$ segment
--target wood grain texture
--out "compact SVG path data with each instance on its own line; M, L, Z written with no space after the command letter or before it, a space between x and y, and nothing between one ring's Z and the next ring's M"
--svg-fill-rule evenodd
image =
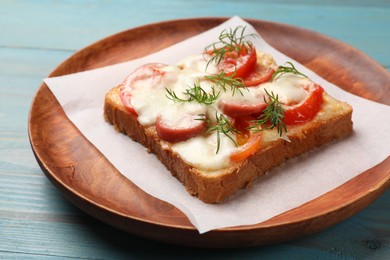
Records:
M374 168L362 174L336 189L302 206L257 225L222 229L199 235L183 214L175 208L144 193L118 172L78 131L66 118L62 109L44 84L37 94L32 107L29 122L31 143L40 165L50 179L68 198L82 209L99 219L123 230L146 237L168 242L192 246L215 247L234 247L259 245L285 241L322 230L349 217L365 207L384 192L390 184L390 158ZM258 29L267 41L283 52L302 63L325 78L354 93L377 101L388 102L390 93L385 86L389 86L390 78L388 72L371 59L350 47L316 33L290 26L254 20L248 21ZM56 69L50 76L62 75L103 66L139 57L166 47L176 42L220 24L225 19L209 18L173 21L139 27L104 39L78 52ZM355 74L355 69L362 66L366 67L367 74ZM367 80L367 75L375 74L375 82ZM299 44L300 48L290 48ZM382 91L380 95L370 95Z
M48 0L43 0L38 2L21 0L14 3L9 2L1 5L0 12L0 23L2 27L2 37L0 37L0 46L7 46L19 48L31 48L47 50L59 50L76 51L91 43L114 33L138 26L159 21L195 17L224 17L237 15L248 18L267 20L290 24L320 32L352 45L366 53L385 66L390 66L386 58L390 54L386 44L390 41L390 33L380 26L389 22L388 9L390 5L387 0L331 1L320 2L307 0L294 1L282 0L273 1L261 0L246 0L237 2L233 0L206 0L190 1L172 0L160 1L152 0L147 4L141 1L117 1L113 3L109 1L83 1L78 3L74 1L63 1L55 2ZM27 19L31 22L24 22L20 17Z
M59 63L84 46L113 33L144 24L178 18L239 15L244 17L281 22L317 31L352 45L372 57L389 70L390 66L390 30L384 25L390 22L390 3L386 0L331 1L301 0L296 1L282 0L269 1L263 0L223 1L216 0L184 1L178 0L156 1L50 1L0 0L0 203L0 259L107 259L156 258L162 255L172 258L206 259L210 258L281 259L301 258L308 259L390 259L390 190L361 212L345 221L319 233L284 243L254 248L214 250L186 248L153 241L122 232L103 224L80 211L64 198L42 173L33 156L27 135L27 117L32 99L42 81Z

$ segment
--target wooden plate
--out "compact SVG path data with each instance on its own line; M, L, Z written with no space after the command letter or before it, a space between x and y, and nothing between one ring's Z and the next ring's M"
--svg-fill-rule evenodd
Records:
M334 190L297 208L255 225L219 229L200 235L183 213L171 205L148 195L119 173L95 147L91 145L67 118L57 101L46 85L42 83L33 101L29 117L29 137L36 158L42 169L53 184L70 200L81 209L98 219L122 230L144 237L176 244L205 247L243 247L267 244L289 240L323 230L349 217L365 207L387 190L390 185L390 157L381 163ZM347 45L314 32L282 24L256 20L248 20L270 44L286 54L302 63L325 78L350 92L369 99L390 105L390 75L385 69L365 55ZM74 54L51 73L50 76L58 76L100 67L137 58L164 48L177 42L216 26L225 21L225 18L204 18L169 21L143 26L108 37Z

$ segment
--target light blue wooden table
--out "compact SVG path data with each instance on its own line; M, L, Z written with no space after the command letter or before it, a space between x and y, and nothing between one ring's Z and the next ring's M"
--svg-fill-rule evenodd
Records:
M315 1L301 0L295 2L286 0L268 1L235 0L223 1L210 0L188 1L175 0L163 1L152 0L146 1L78 1L74 0L42 1L14 1L0 0L0 235L0 259L55 259L59 258L98 259L158 258L162 256L184 258L263 258L288 259L292 258L315 259L390 259L390 190L367 208L346 221L317 234L282 244L246 249L212 250L179 247L148 240L124 233L104 224L85 214L70 203L55 189L42 172L35 160L30 147L27 132L28 114L31 102L42 81L57 65L81 48L114 33L148 23L178 18L237 15L244 17L287 23L319 32L342 41L364 52L389 69L390 65L390 1L348 0Z

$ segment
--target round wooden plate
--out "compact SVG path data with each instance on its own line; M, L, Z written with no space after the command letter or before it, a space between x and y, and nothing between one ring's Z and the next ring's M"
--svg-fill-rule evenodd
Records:
M98 219L122 230L144 237L176 244L204 247L245 247L285 241L320 231L349 217L365 207L387 190L390 185L390 157L336 189L314 200L259 224L214 230L200 235L184 214L176 208L145 193L118 172L96 148L90 144L67 118L58 102L46 85L42 83L33 101L29 117L29 134L31 145L40 166L52 183L70 200L81 209ZM390 76L387 70L365 55L350 46L311 31L277 23L255 20L247 20L256 28L269 43L289 56L297 60L323 77L352 93L381 103L390 104ZM225 22L226 18L201 18L169 21L138 27L106 38L76 53L54 70L49 76L57 76L87 70L134 59L159 50Z

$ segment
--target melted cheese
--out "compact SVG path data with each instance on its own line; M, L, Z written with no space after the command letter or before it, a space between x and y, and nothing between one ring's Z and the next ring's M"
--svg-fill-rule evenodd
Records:
M185 162L200 169L206 169L209 171L213 171L218 170L222 168L228 167L230 163L230 156L237 148L233 142L229 138L222 134L220 136L220 149L218 153L216 153L217 149L217 135L214 131L214 133L208 136L198 136L190 139L186 141L177 143L172 146L173 151L174 151L182 157Z
M205 58L201 55L193 55L185 58L177 64L178 66L179 67L184 68L188 68L194 70L194 71L205 72L212 74L216 74L219 73L218 69L213 62L208 64L208 63Z
M270 93L272 92L275 96L278 95L279 101L285 104L299 103L304 100L307 96L307 92L302 88L312 83L306 78L292 74L285 74L276 80L277 81L268 82L262 85L263 90L266 89Z
M206 112L206 108L204 104L200 104L193 102L174 102L166 97L166 89L170 89L176 93L179 98L185 98L183 92L189 87L194 85L198 78L202 77L206 74L194 71L190 69L182 69L177 66L167 66L159 70L166 72L163 77L149 77L145 79L133 81L131 87L131 104L138 115L138 120L142 125L147 126L155 124L157 118L163 111L165 119L172 121L176 119L179 113L185 113L189 111L189 114L198 115ZM200 85L205 88L207 84Z
M223 102L224 101L229 103L242 104L254 104L263 102L264 92L262 88L258 88L250 87L249 88L241 90L241 91L242 92L233 94L232 90L229 90L223 93L222 94L220 98L219 102Z

